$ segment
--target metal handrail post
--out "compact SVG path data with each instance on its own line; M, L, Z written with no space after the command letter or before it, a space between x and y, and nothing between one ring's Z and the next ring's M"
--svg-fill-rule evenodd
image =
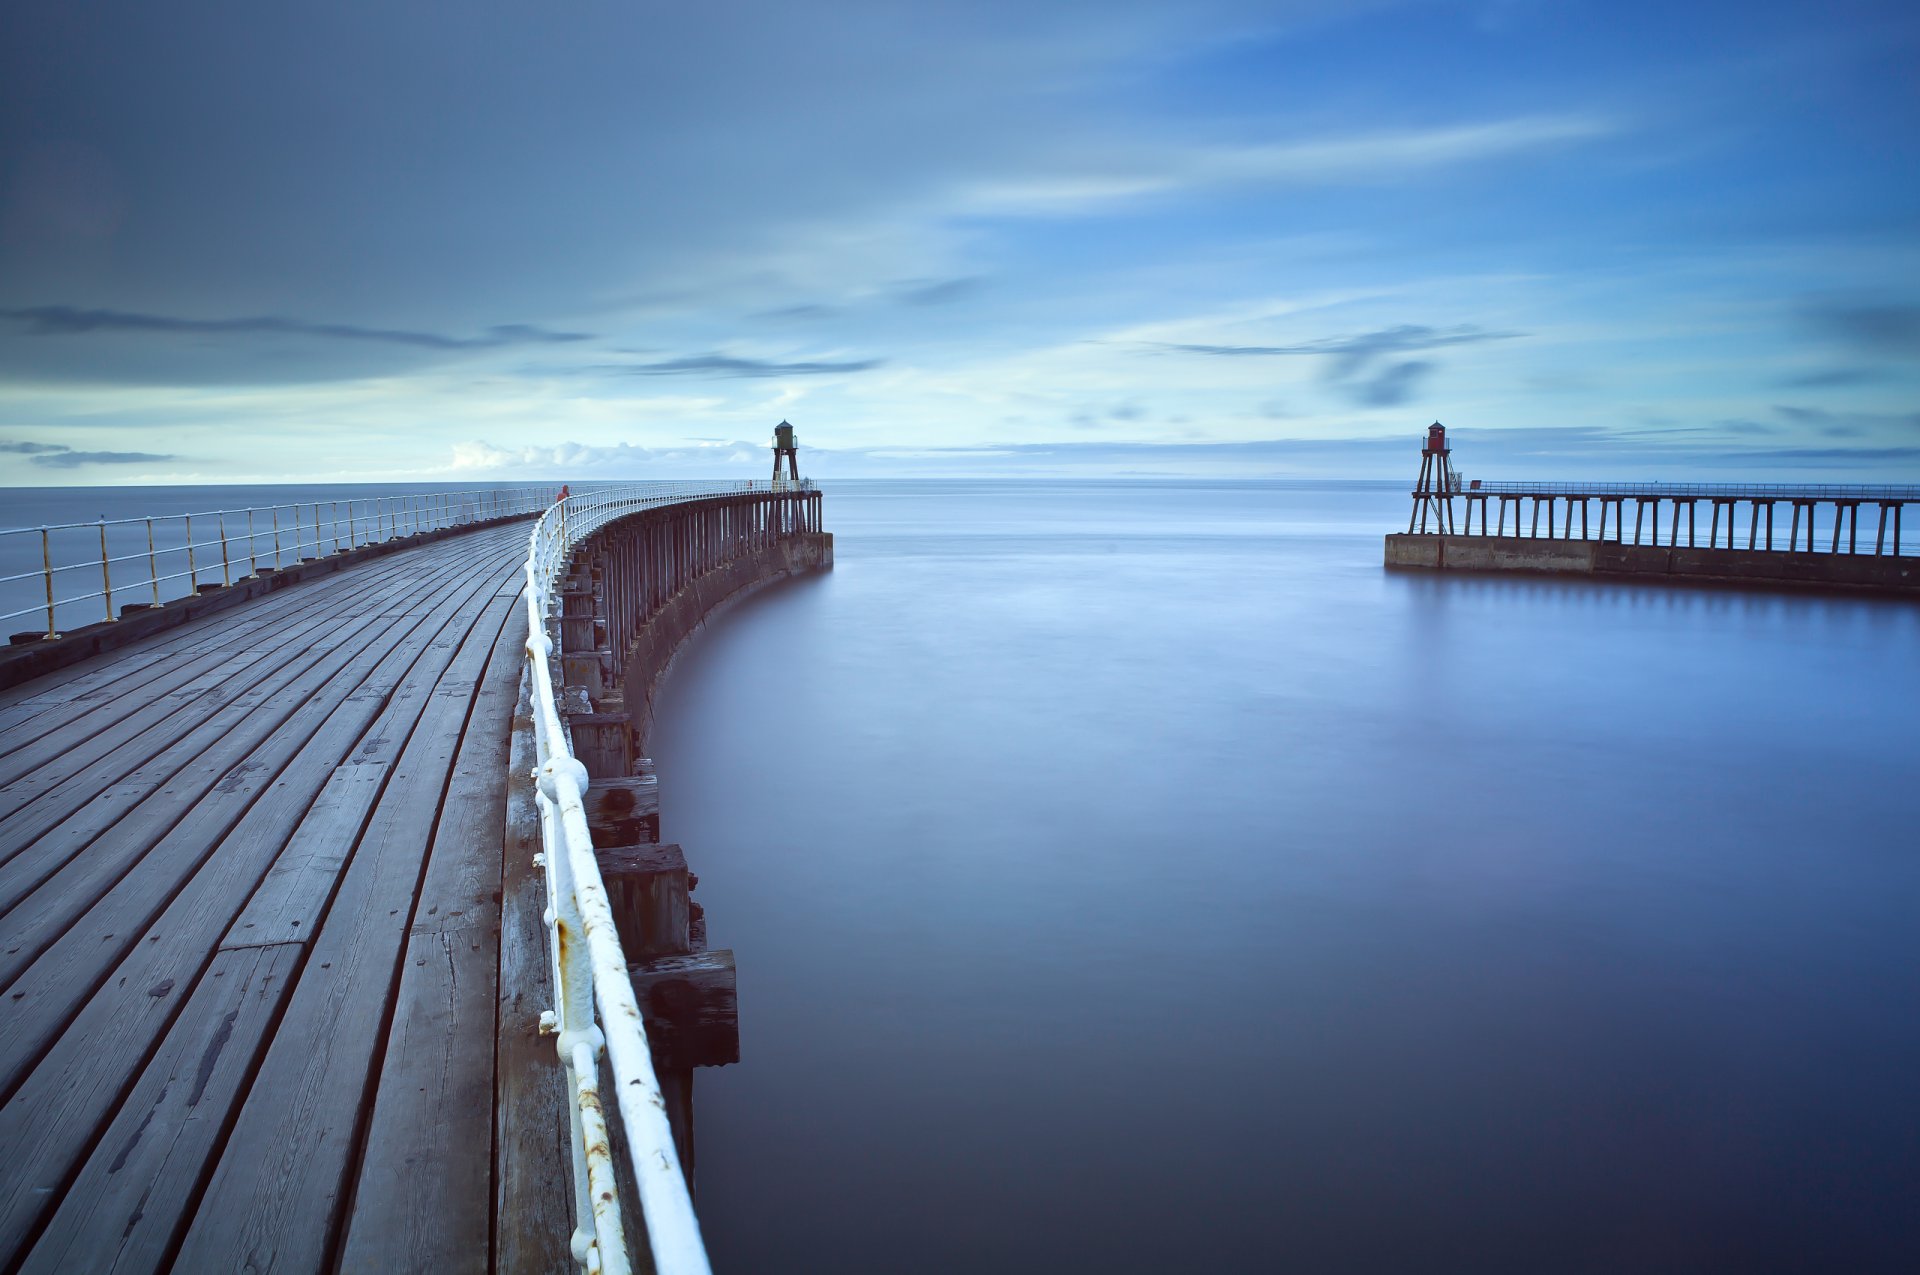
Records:
M101 569L103 585L103 593L106 621L112 622L116 619L113 608L106 530L106 520L103 513L100 518L99 527L99 539L101 554Z
M254 525L254 508L250 506L247 510L247 535L249 547L249 575L258 576L255 530Z
M274 543L274 566L277 571L281 565L281 553L280 530L278 522L278 505L271 508Z
M231 581L228 542L228 538L224 526L224 511L216 515L220 541L223 585L230 587Z
M44 525L41 530L47 622L46 638L50 639L57 638L59 634L55 624L55 608L53 575L50 552L50 529Z
M153 529L153 519L149 517L145 519L150 571L150 582L152 589L154 607L161 605L161 597L158 582L157 559Z
M191 523L191 513L184 516L187 559L189 564L190 586L190 592L198 592L197 567L194 551L194 544Z

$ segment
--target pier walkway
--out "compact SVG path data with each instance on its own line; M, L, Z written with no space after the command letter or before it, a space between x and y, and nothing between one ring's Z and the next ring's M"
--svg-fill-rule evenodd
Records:
M505 780L526 635L526 521L413 547L267 596L0 693L0 1268L26 1270L489 1269L493 1264L495 1069Z
M92 525L101 588L74 599L40 529L44 628L16 636L0 663L0 1271L557 1272L707 1274L708 1262L692 1200L693 1070L739 1060L733 953L710 949L682 847L660 843L658 787L644 749L651 699L676 650L720 608L773 581L832 565L819 491L798 477L791 426L781 426L772 482L626 484L568 495L468 492L389 500L323 523L316 505L288 527L247 510L242 540L219 530L219 583L201 581L184 524L185 577L162 571L154 521L137 520L147 552L115 553L113 523ZM113 611L112 567L146 566L145 600ZM96 622L65 633L55 623L98 603Z

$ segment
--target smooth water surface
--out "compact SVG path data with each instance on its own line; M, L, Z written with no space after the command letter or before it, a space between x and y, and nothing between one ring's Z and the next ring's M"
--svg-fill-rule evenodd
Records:
M1920 757L1920 608L1909 602L1524 579L1434 578L1382 571L1380 535L1406 516L1400 487L1117 483L836 484L826 499L838 567L750 599L686 648L665 687L651 746L663 778L665 834L687 845L715 945L738 953L743 1063L698 1076L699 1198L718 1269L743 1272L1920 1270L1920 839L1913 830Z

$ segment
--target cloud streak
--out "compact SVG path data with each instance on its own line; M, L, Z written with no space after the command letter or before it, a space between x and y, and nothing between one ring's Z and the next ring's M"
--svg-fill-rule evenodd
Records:
M524 324L498 325L475 337L458 337L429 332L318 322L272 315L217 319L199 319L114 310L54 305L0 310L0 316L19 322L33 336L75 336L106 332L203 335L285 335L388 344L443 351L482 350L534 344L569 343L592 339L591 334L557 331Z
M1520 337L1522 333L1485 330L1469 326L1439 329L1424 325L1405 324L1370 332L1291 345L1269 346L1171 343L1153 343L1157 349L1225 358L1319 356L1329 359L1323 378L1340 387L1353 402L1368 407L1398 406L1411 401L1437 365L1427 360L1401 360L1372 371L1378 361L1396 355Z
M31 465L49 469L73 469L95 465L117 465L170 462L179 458L171 454L101 451L80 451L64 445L24 441L0 441L0 453L29 456Z
M1815 330L1830 339L1867 354L1904 359L1920 359L1920 305L1885 303L1856 303L1824 302L1806 306L1805 316Z
M1436 170L1592 141L1619 132L1618 123L1592 114L1524 117L1435 128L1366 132L1338 138L1223 147L1198 147L1141 156L1106 168L1071 175L985 185L972 193L972 202L992 210L1039 213L1071 211L1183 190L1252 185L1320 185L1405 182Z
M1524 333L1491 331L1469 326L1439 329L1424 325L1406 324L1370 332L1289 345L1271 346L1155 343L1159 349L1224 357L1248 357L1326 355L1335 358L1330 375L1345 376L1360 372L1371 361L1384 355L1429 350L1452 346L1517 338Z
M642 364L600 365L588 370L638 376L714 376L728 378L765 378L859 373L883 366L885 361L881 359L842 361L803 361L781 362L731 356L714 353Z

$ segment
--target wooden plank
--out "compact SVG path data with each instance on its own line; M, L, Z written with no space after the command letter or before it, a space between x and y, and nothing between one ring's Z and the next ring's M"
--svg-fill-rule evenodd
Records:
M93 1131L111 1114L115 1097L139 1070L144 1056L168 1026L179 998L210 962L216 942L312 803L341 754L366 732L387 694L362 699L356 690L309 740L298 756L144 933L138 933L110 977L91 992L1 1113L12 1135L40 1148L46 1173L65 1174L87 1153ZM100 938L77 930L83 941L78 952L62 952L66 937L48 955L69 959L37 962L30 975L47 970L48 989L24 979L14 989L43 995L72 994L70 967L84 961ZM403 646L395 649L402 666L388 671L392 658L375 671L375 680L389 680L424 663L418 675L437 682L446 660ZM45 1196L22 1198L10 1177L0 1187L0 1219L30 1215L53 1205ZM0 1060L13 1067L22 1049L11 1037L0 1041ZM491 598L491 580L482 580L470 598ZM463 628L471 622L471 610L451 618Z
M23 1273L90 1271L136 1272L166 1270L175 1231L198 1196L199 1184L295 974L301 950L296 944L216 953L167 1036L70 1185L57 1193L58 1208L20 1268Z
M314 651L310 659L293 662L235 697L221 713L203 722L121 782L96 791L89 776L50 792L46 799L0 822L0 913L7 912L127 815L137 813L139 823L149 829L164 829L176 822L260 742L270 736L308 696L350 668L356 656L378 640L382 633L369 618L341 630L339 646ZM124 853L136 857L146 843L136 834Z
M538 1275L572 1269L569 1241L574 1225L568 1112L564 1076L553 1037L539 1034L539 1016L554 1005L548 932L542 916L546 906L544 870L533 862L540 849L540 824L531 776L535 760L530 704L530 677L522 668L504 806L503 873L496 1040L495 1153L495 1263L502 1275Z
M167 747L170 735L189 729L200 712L190 709L174 714L147 734L119 741L113 751L77 773L68 759L36 776L30 786L19 788L20 792L37 791L43 800L76 805L151 760L157 749ZM370 619L400 598L415 599L421 591L419 579L397 581L388 589L368 593L347 604L341 599L319 614L333 632L316 638L304 627L291 636L309 636L309 646L323 648L338 639L341 622L364 616ZM442 563L437 574L441 582L452 583L474 566L464 560L458 564ZM61 792L50 797L46 790L51 783L60 783ZM19 806L19 800L0 797L0 806ZM44 808L27 817L44 822L47 816ZM281 645L273 639L260 639L265 647ZM245 678L235 677L236 686Z
M524 612L516 602L500 635L469 717L433 837L403 960L399 989L358 1173L339 1269L345 1271L425 1270L487 1272L491 1265L491 1199L495 1024L505 803L502 798L525 634Z
M512 599L495 597L459 650L413 732L326 910L305 967L191 1225L177 1264L187 1270L321 1270L331 1265L367 1107L374 1090L405 938L429 840L469 710L472 693L498 643Z
M301 740L341 704L385 692L384 681L396 682L436 631L430 624L373 630L373 645L344 649L269 699L249 720L252 725L220 739L192 764L200 791L170 827L162 822L176 803L153 803L138 810L139 819L124 821L36 888L28 901L0 917L0 987L12 983L26 965L81 922L112 893L143 910L136 921L115 914L84 928L126 935L141 929L170 894L303 744ZM481 581L467 580L441 604L450 619L481 585ZM96 947L85 963L88 969L113 953ZM356 733L372 710L353 719Z
M311 812L302 807L322 789L337 760L355 741L330 737L313 748L302 748L270 787L216 843L169 902L163 891L153 902L166 908L146 930L123 940L118 930L106 930L106 921L137 918L137 909L122 907L111 917L97 917L92 937L110 945L125 944L125 954L90 1000L83 998L78 1013L25 1077L16 1100L7 1104L0 1116L23 1123L23 1135L6 1139L6 1146L35 1144L58 1132L68 1159L53 1175L63 1179L91 1172L76 1159L89 1151L85 1138L113 1113L114 1103L127 1084L138 1088L158 1071L140 1072L141 1057L159 1042L163 1053L178 1034L167 1031L182 993L196 974L144 983L147 975L217 960L223 973L227 962L264 959L258 953L293 950L290 945L264 948L248 943L215 958L210 949L301 816ZM324 716L321 732L337 717L367 719L390 697L400 698L412 683L382 684L393 670L384 659L369 678ZM501 543L512 551L506 568L495 571L482 596L502 599L510 612L518 586L518 542L524 538L517 534ZM458 697L461 709L472 688L438 679L439 692L406 710L441 711L436 699ZM423 662L458 659L451 643L437 640L415 655ZM428 619L432 604L416 594L389 614ZM15 1200L32 1198L27 1212L37 1217L54 1202L47 1192L27 1190ZM16 986L31 1008L45 1009L47 986ZM467 932L444 923L421 932L421 939ZM179 1032L187 1032L199 1019L180 1018ZM37 976L41 966L63 963L43 960L28 972ZM492 1025L492 1006L485 1006L484 1025ZM565 1140L564 1108L556 1132ZM556 1232L563 1248L569 1225ZM157 1223L150 1234L173 1229ZM495 629L494 642L510 647ZM57 1101L27 1101L33 1094ZM487 999L483 967L481 1002ZM346 812L352 803L341 802L336 809ZM10 1011L22 1002L9 998Z
M302 826L234 923L222 946L309 941L338 886L341 872L357 852L355 838L341 838L323 827L311 835ZM341 801L356 800L362 821L382 799L382 787L431 709L435 726L445 725L457 710L463 715L470 690L461 692L456 707L437 703L439 681L415 676L396 689L381 718L342 764L340 782L353 786L336 797ZM508 605L496 597L488 600L488 621L496 634ZM443 637L435 640L441 656L450 655ZM435 670L435 679L444 676L445 658ZM458 734L444 743L449 750L457 745Z
M184 661L164 675L137 686L122 686L98 702L72 702L50 727L39 732L29 743L0 758L0 785L12 786L22 775L49 770L57 758L69 773L140 735L155 720L192 711L192 701L211 697L216 707L223 688L249 681L249 669L263 660L292 658L308 645L322 641L344 619L367 614L419 583L404 576L379 584L368 582L350 598L320 600L271 624L252 623L235 626L240 632ZM11 733L16 739L28 732L24 729Z
M503 527L435 536L416 544L379 546L370 554L364 546L358 556L322 559L319 571L291 568L261 575L275 577L265 590L254 588L244 576L230 595L216 588L214 597L187 611L178 610L187 599L176 599L166 606L175 613L158 625L151 622L160 616L149 610L139 614L117 634L100 634L105 644L94 648L93 655L75 649L63 660L54 660L42 674L24 678L20 667L0 670L0 703L12 703L15 696L36 694L39 688L55 685L72 673L91 670L129 650L146 648L150 642L169 643L197 622L244 604L246 610L296 594L352 569L356 573L371 565L445 545L456 545L507 534L491 543L502 546L516 538L524 546L525 536L511 537L514 528ZM15 653L23 663L47 665L33 646ZM122 643L113 639L138 634L134 641ZM220 622L229 622L240 612L220 616Z
M14 905L23 890L33 887L115 822L130 800L137 805L145 825L162 830L220 779L223 770L202 756L202 739L196 739L182 749L160 755L131 775L125 786L115 790L113 803L91 801L75 812L65 812L62 805L36 805L0 823L0 849L15 849L28 844L36 859L22 868L0 865L0 911ZM244 734L255 738L272 719L251 713L231 732L201 732L221 754L234 756L234 741ZM359 650L377 636L360 624L374 624L378 618L370 616L337 634L336 642L359 641ZM472 567L452 577L430 592L439 597L467 587L472 579ZM191 771L176 768L194 756L203 758ZM143 803L138 799L162 783L156 796ZM84 788L76 784L71 794L77 802ZM57 833L49 821L64 816ZM347 657L332 656L334 666ZM67 788L55 796L67 798Z
M377 646L360 657L372 670L337 678L301 704L287 729L277 732L218 784L93 906L64 930L6 990L16 1029L0 1038L0 1093L6 1090L99 985L114 964L178 889L232 841L243 841L249 864L259 859L257 870L218 873L219 896L236 884L245 899L306 812L341 758L357 745L365 747L368 727L386 711L410 702L396 691L418 664L420 679L435 680L449 653L433 653L439 627L430 616L423 625L393 630L395 645L383 655ZM3 922L38 939L41 908L16 908ZM264 791L272 820L263 825L252 807ZM229 920L240 905L238 899L223 914ZM0 947L0 961L18 960ZM461 597L447 603L457 610Z
M145 688L155 679L202 663L206 656L258 638L262 632L290 624L306 614L335 614L340 604L413 575L417 566L399 554L355 571L335 574L254 600L241 611L201 618L154 636L136 647L105 653L0 693L0 752L8 752L68 718L74 705L109 704L130 689Z
M87 777L102 786L161 751L199 723L216 714L251 683L271 675L308 652L305 630L284 640L230 653L222 668L202 672L184 684L140 703L137 694L126 697L128 712L102 729L88 730L86 716L50 733L37 747L25 749L0 764L0 816L11 814L51 789L78 777ZM326 631L318 621L312 628Z
M47 828L48 810L40 809L0 821L0 845L15 846L21 838L33 839ZM98 778L112 778L112 772L107 766L97 765L59 790L53 812L61 815L60 804L78 804L87 791L86 786ZM312 644L317 648L336 646L345 640L360 624L344 625L344 621L357 620L361 623L374 623L379 616L362 616L356 610L335 620L336 632ZM465 572L449 572L441 581L442 588L458 587ZM149 776L168 773L149 769L150 763L143 763L137 772ZM193 754L176 754L169 759L181 764ZM416 594L421 591L417 581L411 591ZM29 825L21 825L21 819L29 820ZM113 760L117 763L122 759L116 756Z

